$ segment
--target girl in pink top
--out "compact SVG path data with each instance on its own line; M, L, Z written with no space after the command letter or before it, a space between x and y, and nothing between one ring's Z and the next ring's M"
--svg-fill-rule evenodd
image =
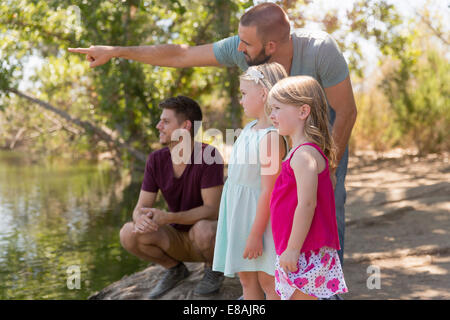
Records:
M275 277L276 292L283 299L305 299L328 298L335 294L347 292L347 290L337 252L340 248L336 220L333 184L330 177L329 166L335 162L335 148L328 124L328 108L322 88L314 78L307 76L297 76L283 79L271 89L268 100L271 111L270 117L275 127L279 129L279 134L291 137L293 147L283 163L281 172L275 184L270 201L272 230L277 255Z

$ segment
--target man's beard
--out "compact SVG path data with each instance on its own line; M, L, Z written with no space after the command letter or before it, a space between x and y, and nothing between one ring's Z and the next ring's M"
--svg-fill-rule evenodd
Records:
M270 55L266 55L265 53L265 49L263 48L257 56L253 59L251 59L248 55L244 53L245 59L249 67L250 66L254 66L263 64L269 61L271 57Z

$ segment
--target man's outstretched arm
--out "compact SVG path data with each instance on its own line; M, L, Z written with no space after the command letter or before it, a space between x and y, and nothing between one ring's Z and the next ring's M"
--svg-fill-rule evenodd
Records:
M113 58L123 58L157 66L172 67L180 68L184 67L205 66L220 66L213 52L213 44L209 44L197 46L193 46L173 44L163 44L161 45L123 47L117 46L92 46L88 48L68 48L70 52L85 54L87 59L90 63L90 67L96 67L104 64Z

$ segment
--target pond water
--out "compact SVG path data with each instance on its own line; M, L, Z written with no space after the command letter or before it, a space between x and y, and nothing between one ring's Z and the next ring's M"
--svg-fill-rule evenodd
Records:
M137 200L141 181L132 182L128 174L120 174L107 167L93 164L59 165L30 164L26 159L27 155L1 151L0 156L0 299L84 299L124 276L141 270L149 264L139 260L125 251L121 246L119 240L119 232L122 225L131 219L131 214Z

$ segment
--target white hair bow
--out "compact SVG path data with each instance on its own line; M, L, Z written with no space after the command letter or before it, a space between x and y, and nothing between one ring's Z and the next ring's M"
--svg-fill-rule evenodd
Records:
M249 77L252 80L256 82L256 84L258 84L260 79L264 79L264 75L258 70L255 68L249 67L251 68L248 68L245 75Z

